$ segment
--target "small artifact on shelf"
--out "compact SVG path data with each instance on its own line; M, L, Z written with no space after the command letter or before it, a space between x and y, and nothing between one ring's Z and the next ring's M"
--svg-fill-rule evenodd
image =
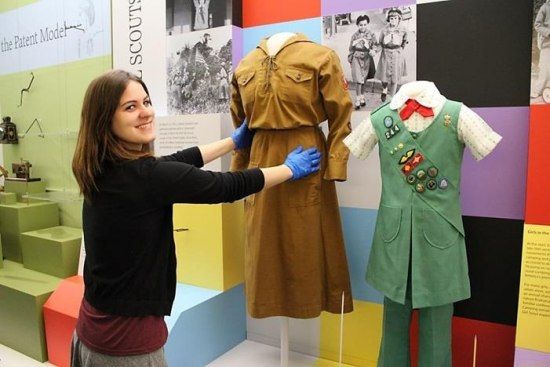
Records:
M8 171L2 166L0 166L0 178L2 177L7 178L8 176ZM4 190L4 186L0 186L0 192L3 192Z
M11 117L5 116L0 124L0 144L18 144L18 138L16 126L11 120Z
M30 169L32 165L29 161L21 159L21 163L12 163L12 170L16 177L6 177L6 180L11 181L22 181L26 182L37 181L41 181L41 178L30 178Z

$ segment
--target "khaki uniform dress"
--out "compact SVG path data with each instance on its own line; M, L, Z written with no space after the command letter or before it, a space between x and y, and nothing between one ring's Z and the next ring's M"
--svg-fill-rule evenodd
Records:
M240 125L246 116L250 128L256 130L251 149L234 152L232 170L240 170L252 167L267 167L282 164L289 152L300 144L305 148L316 146L323 154L321 171L300 180L290 181L248 197L245 201L247 240L245 252L245 276L248 311L252 317L286 316L297 318L316 318L323 310L335 313L341 312L342 294L345 298L344 312L351 312L353 307L347 263L334 181L346 180L346 168L349 151L342 141L351 131L350 121L352 106L339 59L331 49L314 43L300 33L289 39L274 56L269 56L265 40L242 60L233 75L231 111L235 126ZM318 125L328 119L329 132L327 141Z

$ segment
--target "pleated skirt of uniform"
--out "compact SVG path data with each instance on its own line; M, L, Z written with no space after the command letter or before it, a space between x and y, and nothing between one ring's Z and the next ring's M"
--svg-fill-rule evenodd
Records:
M245 210L247 230L245 253L245 276L248 312L252 317L259 318L274 316L284 316L296 318L315 318L323 311L341 313L342 294L344 297L344 312L350 312L353 308L351 290L337 197L334 182L322 179L327 161L325 136L317 126L283 130L257 130L253 140L249 167L268 167L282 164L289 152L300 144L305 148L316 146L323 153L321 171L300 180L290 181L250 196L245 201Z
M402 84L402 78L407 75L407 71L406 62L402 48L393 49L383 48L381 54L376 72L376 78L385 83L391 83Z

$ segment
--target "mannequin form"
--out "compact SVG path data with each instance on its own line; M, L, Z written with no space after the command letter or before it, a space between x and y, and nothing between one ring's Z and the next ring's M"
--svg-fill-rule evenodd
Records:
M289 319L285 316L281 317L280 334L280 345L281 367L288 367L289 355ZM281 32L273 35L268 38L267 43L268 52L270 56L274 56L280 50L287 40L296 35L295 33L289 32Z
M268 194L249 197L245 202L245 217L247 229L245 280L248 313L252 318L283 317L280 322L281 342L281 366L288 366L288 352L289 318L306 319L318 317L322 311L339 314L344 293L344 312L351 312L353 308L351 287L334 181L346 181L346 169L349 152L342 140L350 133L351 102L338 56L333 50L313 42L301 33L282 32L265 39L240 62L235 71L233 80L231 111L234 125L238 126L245 117L249 120L249 128L256 130L251 150L233 154L231 170L243 170L256 165L280 160L278 151L290 145L317 146L323 150L323 170L308 182L292 182L278 190L271 190ZM327 120L329 134L325 135L317 126Z
M280 362L280 367L288 367L289 361L289 318L282 316L280 326ZM267 49L269 56L275 56L281 49L289 39L296 36L296 34L292 32L281 32L273 35L268 38L266 43ZM341 316L343 321L343 310ZM341 331L343 331L343 327Z
M432 82L418 81L403 85L390 102L379 107L344 140L353 155L365 160L377 143L379 147L382 182L382 196L366 275L367 282L384 294L383 328L378 367L410 366L409 340L411 311L418 308L419 316L419 366L451 367L451 331L453 303L471 297L464 234L459 196L460 171L464 146L468 147L477 161L491 153L501 139L477 114L459 102L451 101L442 96Z
M273 35L268 38L267 43L268 52L270 56L274 56L281 48L287 40L296 35L295 33L289 32L281 32Z

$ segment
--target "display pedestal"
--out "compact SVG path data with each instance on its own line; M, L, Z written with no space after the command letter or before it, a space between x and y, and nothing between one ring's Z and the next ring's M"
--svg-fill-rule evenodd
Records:
M15 204L17 201L17 196L15 193L7 192L0 192L0 204Z
M16 194L19 201L25 194L41 193L45 192L46 186L46 181L21 181L5 180L4 187L5 192L12 193Z
M281 352L281 360L280 367L288 367L289 355L289 321L287 317L282 317L281 324L281 334L280 336L281 344L280 348Z
M1 238L0 236L0 269L4 268L3 267L3 254Z
M54 227L59 225L59 212L57 203L50 202L23 203L19 202L14 204L4 204L0 205L0 233L3 243L4 256L9 260L15 261L21 263L23 262L21 244L21 234L24 232L47 228Z
M241 343L246 339L246 310L243 284L223 292L196 287L177 283L176 296L172 309L171 316L165 319L169 332L169 338L164 348L168 366L203 367Z
M47 354L42 307L50 295L56 288L61 281L61 279L24 268L21 264L6 260L3 269L0 269L0 344L3 344L32 358L42 362L48 359Z
M51 228L43 229L34 231L26 232L21 235L21 241L23 257L23 263L26 268L38 271L61 278L65 278L77 274L78 263L80 251L81 237L82 229L63 226L59 226Z
M244 212L243 201L233 203L212 205L190 204L174 204L174 224L176 251L178 260L177 277L178 282L216 290L227 290L242 282L244 278Z
M70 278L63 280L59 286L50 297L44 305L44 319L49 362L59 367L70 367L70 354L72 337L75 329L80 307L84 293L84 285L82 276L75 276Z

